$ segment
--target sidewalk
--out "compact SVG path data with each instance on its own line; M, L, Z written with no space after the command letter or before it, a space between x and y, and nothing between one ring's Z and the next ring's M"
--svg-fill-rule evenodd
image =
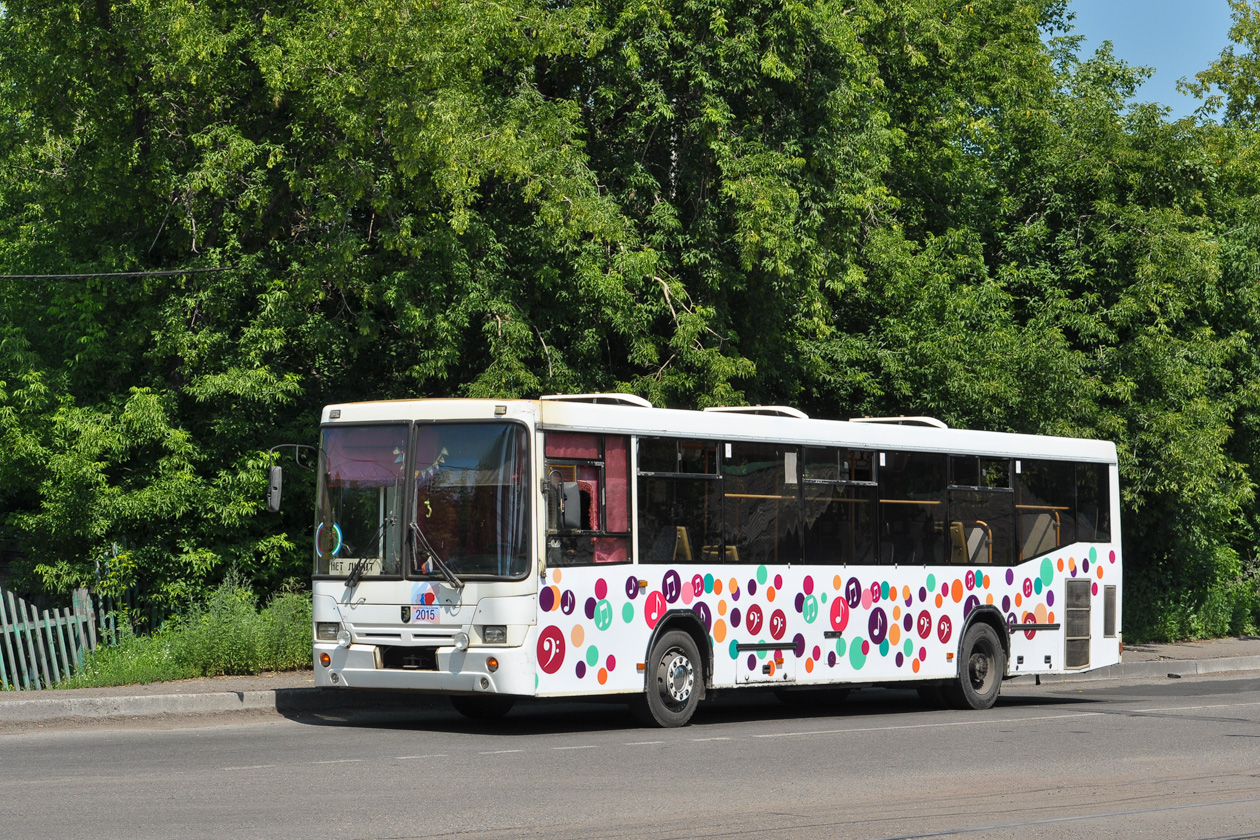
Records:
M315 688L312 671L295 671L243 677L221 677L117 687L54 691L0 692L0 728L108 719L218 714L238 712L277 713L288 715L372 709L446 707L440 697L394 693L323 691ZM1040 683L1180 677L1210 674L1260 672L1260 636L1196 642L1127 646L1121 664L1087 673L1043 676ZM1033 676L1015 677L1015 684L1033 683Z

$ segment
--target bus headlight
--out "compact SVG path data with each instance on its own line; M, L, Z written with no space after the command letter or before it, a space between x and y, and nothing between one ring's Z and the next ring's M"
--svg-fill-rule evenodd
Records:
M482 641L487 644L506 644L506 626L502 625L488 625L482 627L481 632Z
M352 641L351 633L347 630L343 629L336 635L336 640L339 647L345 648L349 647Z
M453 642L456 650L463 651L468 649L470 641L468 634L462 631L457 631L453 637Z
M316 636L317 639L323 641L333 641L337 639L340 628L340 624L336 622L319 622L315 624Z

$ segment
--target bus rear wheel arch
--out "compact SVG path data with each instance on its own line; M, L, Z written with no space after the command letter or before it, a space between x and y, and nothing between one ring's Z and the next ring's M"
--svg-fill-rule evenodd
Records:
M630 704L632 713L643 725L663 727L680 727L689 722L704 695L707 669L699 647L689 632L675 627L658 635L651 645L645 665L645 682L643 694L634 696Z

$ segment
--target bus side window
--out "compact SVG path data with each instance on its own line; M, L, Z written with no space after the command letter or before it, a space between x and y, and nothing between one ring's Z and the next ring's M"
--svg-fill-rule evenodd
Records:
M1109 469L1106 465L1081 463L1076 466L1078 519L1077 540L1085 542L1110 542L1110 517Z
M1016 530L1014 496L1010 484L1011 460L968 455L950 457L950 484L948 506L951 563L1011 565L1015 560Z
M880 507L880 533L879 562L886 564L911 565L931 565L945 562L945 525L946 457L942 454L907 452L881 452L878 476Z
M1015 479L1019 556L1020 561L1029 560L1076 541L1076 500L1075 465L1070 462L1028 459L1017 462Z
M800 485L797 464L797 449L779 444L727 443L722 467L724 559L729 562L764 564L799 562L801 554L801 516ZM705 545L706 560L718 558L719 547Z
M548 478L547 503L548 520L547 561L549 565L580 565L629 561L628 480L628 438L624 436L569 432L547 432L544 445L545 471Z
M637 518L640 562L656 564L684 563L725 559L725 554L714 548L722 545L721 520L722 502L717 463L717 444L711 441L671 438L640 438L638 449L639 472Z
M806 447L803 456L803 518L805 562L813 564L845 563L868 564L875 562L878 489L874 481L874 452L842 449Z

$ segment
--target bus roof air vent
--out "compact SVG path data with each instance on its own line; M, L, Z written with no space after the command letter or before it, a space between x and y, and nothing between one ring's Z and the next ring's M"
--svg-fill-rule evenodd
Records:
M546 395L539 398L545 401L581 402L595 404L616 405L649 408L653 407L649 401L636 395L621 393L593 393L591 394L578 394L570 395L566 394Z
M897 417L873 417L851 418L849 422L858 423L874 423L896 425L923 426L942 429L950 428L945 423L935 418L923 416L899 416Z
M795 408L783 406L762 406L715 406L702 409L706 412L733 413L796 418L801 419L808 419L808 415Z

